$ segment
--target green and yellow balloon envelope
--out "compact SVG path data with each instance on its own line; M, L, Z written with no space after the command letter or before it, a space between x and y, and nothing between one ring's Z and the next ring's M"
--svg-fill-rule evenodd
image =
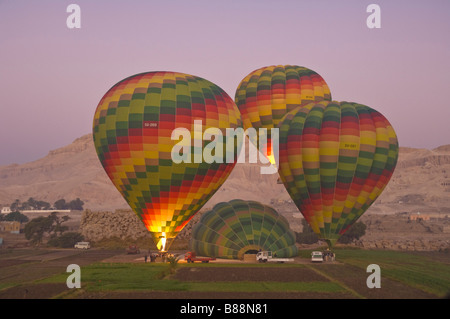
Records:
M255 201L246 201L238 199L227 202L222 202L215 205L213 209L203 214L199 222L194 227L192 232L191 247L198 255L230 259L242 259L245 253L252 251L258 251L263 250L271 251L279 257L292 257L297 255L298 250L295 244L296 238L295 233L290 229L288 221L274 209L271 207Z
M183 162L176 164L172 159L171 150L180 140L172 140L172 132L178 128L185 128L190 134L192 149L196 145L205 146L209 141L195 141L194 121L202 121L202 132L209 128L220 128L225 139L225 129L241 127L240 113L233 101L220 87L202 78L186 74L173 72L148 72L129 77L117 83L105 94L99 103L94 116L93 127L93 137L98 157L108 176L136 214L151 233L158 249L165 251L169 248L171 242L195 214L219 188L231 172L236 162L226 163L224 151L222 164L218 161L208 163L203 160L197 164L193 159L190 163ZM238 151L236 146L234 156L236 158Z
M271 148L272 142L270 129L276 128L279 123L286 113L298 107L313 102L318 102L324 100L331 100L331 92L325 80L316 72L308 68L294 65L275 65L260 68L247 75L240 83L236 91L235 97L235 101L242 115L244 129L254 128L257 130L261 128L267 129L267 145L259 145L259 150L267 149L265 156L269 159L272 164L275 164L274 154L271 154ZM260 141L258 137L256 140L251 140L257 148Z
M279 175L292 199L314 231L332 247L335 242L371 205L381 193L392 176L398 157L398 141L393 128L386 118L379 112L367 106L355 103L322 101L297 108L287 114L280 123L280 156Z

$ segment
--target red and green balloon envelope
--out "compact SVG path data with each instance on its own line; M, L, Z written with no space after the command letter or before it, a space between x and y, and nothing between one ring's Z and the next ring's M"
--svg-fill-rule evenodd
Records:
M312 103L289 112L280 123L280 134L279 175L292 199L314 231L332 247L342 234L365 212L381 193L391 178L398 159L398 141L393 128L386 118L377 111L367 106L355 103L322 101L318 103Z
M258 138L251 140L254 145L260 149L273 165L276 162L274 156L271 152L272 144L271 129L276 128L283 117L286 113L298 107L313 102L318 102L324 100L331 100L331 95L330 90L326 82L319 74L312 70L305 67L293 65L273 65L258 69L248 74L240 83L236 91L235 97L235 101L242 115L243 124L245 129L253 128L257 130L267 128L266 145Z
M194 154L212 142L204 139L203 132L209 128L219 128L222 132L225 140L225 129L241 127L240 113L233 101L220 87L202 78L186 74L173 72L148 72L129 77L117 83L103 96L96 109L93 124L93 138L99 159L109 178L150 232L158 249L166 251L175 237L196 213L219 188L228 176L236 162L227 163L225 159L227 154L223 151L223 161L215 159L212 163L194 160ZM190 146L191 153L190 164L187 160L177 163L172 160L172 150L177 143ZM188 141L180 137L172 139L173 130L182 128L189 135ZM196 134L199 121L202 123L200 135ZM235 146L234 160L238 152Z

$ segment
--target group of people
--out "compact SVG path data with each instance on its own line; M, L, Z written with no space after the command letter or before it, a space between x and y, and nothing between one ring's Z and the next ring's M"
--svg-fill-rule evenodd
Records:
M327 250L323 252L323 260L326 261L335 261L335 256L334 252L331 251L327 249Z
M148 252L149 253L146 253L144 257L145 263L147 263L147 260L150 259L150 262L155 262L157 257L159 257L159 254L157 253L151 253L150 249Z
M162 261L162 262L166 262L167 257L170 257L174 255L166 252L154 253L153 254L150 250L145 254L144 259L146 264L149 259L149 262L155 262L156 260L156 258L161 257Z

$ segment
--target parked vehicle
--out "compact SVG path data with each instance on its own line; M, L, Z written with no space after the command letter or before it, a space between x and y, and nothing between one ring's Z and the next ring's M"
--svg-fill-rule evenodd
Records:
M313 251L311 254L311 261L314 262L323 262L323 253L320 251Z
M137 245L130 245L127 249L127 254L140 254L140 251Z
M288 258L277 258L273 256L272 251L259 251L256 256L256 260L260 262L277 262L279 263L290 262L294 261L294 259Z
M90 248L90 243L88 242L77 242L74 246L74 248L81 249L90 249L91 247Z
M209 263L209 261L214 260L216 260L216 258L212 257L202 257L196 256L196 253L192 251L185 254L185 260L189 263L193 263L197 261L201 261L203 263Z

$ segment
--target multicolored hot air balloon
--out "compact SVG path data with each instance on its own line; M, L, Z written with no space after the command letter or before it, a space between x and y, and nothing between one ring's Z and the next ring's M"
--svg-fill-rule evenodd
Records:
M275 163L274 155L271 151L272 147L271 129L276 128L283 117L286 113L300 106L313 102L318 102L324 100L331 100L331 95L330 90L326 82L318 73L305 67L290 65L277 65L264 67L256 70L247 75L241 82L236 90L235 101L242 115L243 125L246 130L253 127L257 130L261 128L267 129L267 145L260 145L258 149L264 153L273 165ZM257 138L250 141L258 148L258 135Z
M280 124L280 156L279 175L292 199L314 231L321 238L326 240L330 248L343 233L364 213L382 192L392 175L397 162L399 149L396 135L391 125L385 117L377 111L367 106L355 103L322 101L297 108L287 114Z
M191 158L176 164L172 159L172 151L175 145L181 142L192 149L191 156L212 142L204 139L203 132L209 128L219 128L226 139L225 129L242 127L240 113L232 99L218 86L202 78L186 74L173 72L148 72L129 77L117 83L103 96L96 110L93 123L93 136L96 150L100 161L110 179L151 233L159 250L166 251L175 237L196 213L220 187L230 173L236 162L225 162L226 152L222 153L224 160L208 163L203 160L197 162ZM190 133L189 139L180 141L171 137L174 130L181 128ZM200 134L194 130L196 126L194 122L201 121ZM233 157L236 158L238 152L236 148Z
M245 253L251 251L256 253L260 250L264 250L271 251L279 257L292 257L298 255L298 250L295 244L296 238L295 233L289 228L289 224L286 219L271 207L254 201L232 200L233 201L219 203L215 205L213 209L203 214L199 222L194 227L192 232L191 247L198 255L229 259L242 259Z

